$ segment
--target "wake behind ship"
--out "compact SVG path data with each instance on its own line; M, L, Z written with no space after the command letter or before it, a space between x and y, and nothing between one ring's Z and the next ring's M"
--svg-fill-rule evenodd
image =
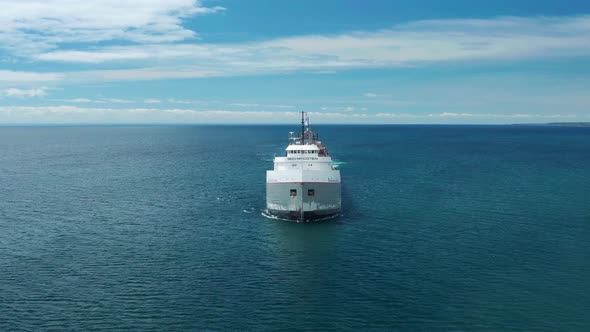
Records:
M310 129L309 120L306 114L302 112L301 134L295 135L291 131L285 156L274 157L274 170L267 170L267 211L277 217L301 221L311 221L337 215L341 209L341 184L340 171L334 168L331 158L326 147L318 140L318 136Z

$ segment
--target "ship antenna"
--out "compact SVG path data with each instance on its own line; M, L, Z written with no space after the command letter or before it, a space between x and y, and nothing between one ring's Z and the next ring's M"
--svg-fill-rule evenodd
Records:
M305 144L304 131L305 124L304 121L304 113L302 110L301 115L301 145L303 145Z

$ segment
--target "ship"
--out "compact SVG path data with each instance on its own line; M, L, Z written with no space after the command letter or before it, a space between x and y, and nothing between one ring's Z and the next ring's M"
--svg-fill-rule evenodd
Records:
M285 150L285 154L281 156L275 156L273 170L267 170L266 183L266 208L268 213L275 217L303 222L312 221L329 218L338 215L341 210L341 183L340 170L336 169L326 146L318 139L318 135L311 130L308 114L301 111L301 133L289 132L289 144Z

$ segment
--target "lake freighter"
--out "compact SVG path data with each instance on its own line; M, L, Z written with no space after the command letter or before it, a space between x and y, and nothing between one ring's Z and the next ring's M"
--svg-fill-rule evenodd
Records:
M341 209L341 184L340 171L334 168L332 161L327 149L318 139L318 135L311 131L307 114L302 112L301 132L297 135L290 133L289 143L284 156L274 157L274 170L267 170L267 210L271 215L281 218L300 221L310 221L327 218L338 214Z

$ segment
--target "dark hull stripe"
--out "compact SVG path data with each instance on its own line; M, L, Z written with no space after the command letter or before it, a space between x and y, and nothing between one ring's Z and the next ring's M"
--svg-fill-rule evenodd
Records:
M328 218L336 215L340 213L339 209L308 211L304 212L303 220L301 220L301 215L300 211L282 211L269 209L268 212L273 215L284 219L306 221L313 221Z

